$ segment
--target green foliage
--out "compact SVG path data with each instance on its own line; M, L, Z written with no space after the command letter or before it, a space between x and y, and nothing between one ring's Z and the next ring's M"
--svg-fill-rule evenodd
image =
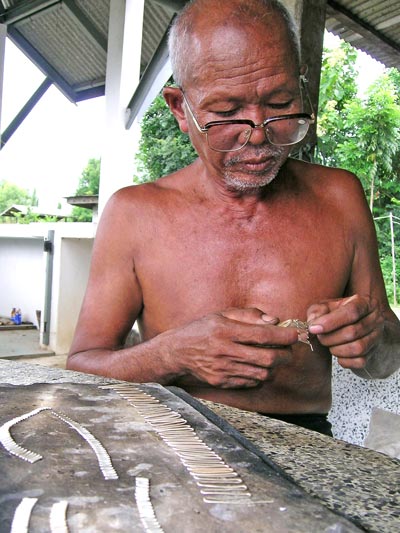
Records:
M189 137L181 132L172 114L169 110L162 96L158 95L143 118L141 125L141 132L142 134L138 153L136 157L139 175L134 178L134 183L142 183L156 180L160 177L171 173L190 164L197 156L190 142Z
M28 191L19 187L16 185L4 180L0 182L0 212L4 211L10 207L15 204L20 205L32 205L32 199Z
M390 211L396 216L400 216L400 113L400 72L396 69L389 69L371 85L363 98L357 97L357 73L355 67L357 52L348 44L342 43L337 50L324 50L323 65L321 74L320 99L318 122L318 141L317 160L322 163L345 168L356 174L361 180L374 217L386 217L376 221L381 263L389 297L393 299L391 240L390 225L388 215ZM394 226L395 243L400 242L400 226L397 222ZM395 269L400 280L400 265ZM397 260L400 264L400 248Z
M82 173L79 182L75 195L79 196L88 195L98 195L99 191L100 171L100 159L91 158ZM87 208L74 207L72 211L72 216L75 221L84 222L90 222L92 219L92 210Z
M91 158L85 168L82 172L77 189L74 195L97 195L99 192L100 168L100 159Z
M357 71L355 65L357 58L357 51L347 43L342 42L340 47L332 50L324 49L321 74L318 117L318 160L323 163L334 166L338 165L336 147L345 140L346 132L345 124L346 116L345 110L347 105L355 99L357 92Z

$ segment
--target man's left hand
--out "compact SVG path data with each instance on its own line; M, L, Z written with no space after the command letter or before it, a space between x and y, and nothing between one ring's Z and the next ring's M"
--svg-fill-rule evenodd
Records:
M366 367L369 353L380 343L383 334L384 318L376 300L365 296L355 295L347 298L327 300L311 306L307 312L307 321L309 325L309 332L317 336L320 343L324 346L328 347L332 355L336 356L340 365L345 368L356 369L361 369Z

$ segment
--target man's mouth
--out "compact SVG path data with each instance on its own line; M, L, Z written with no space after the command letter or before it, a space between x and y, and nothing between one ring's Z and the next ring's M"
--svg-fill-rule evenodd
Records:
M236 157L231 159L227 164L228 168L232 169L234 168L239 171L243 171L247 173L262 173L270 169L276 158L272 155L268 155L270 156L253 157L245 159Z
M257 173L262 172L269 168L273 160L272 156L268 158L255 158L246 160L242 160L238 162L237 166L240 168L241 167L247 171Z

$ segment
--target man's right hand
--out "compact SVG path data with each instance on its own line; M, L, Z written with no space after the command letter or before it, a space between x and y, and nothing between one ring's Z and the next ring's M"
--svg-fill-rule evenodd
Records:
M208 315L177 329L168 331L160 335L164 348L167 346L169 365L175 367L174 375L182 377L192 376L212 386L225 389L232 388L247 388L254 387L267 380L271 379L275 368L288 362L292 356L291 346L299 340L296 328L285 328L277 327L278 319L267 315L258 309L240 309L232 308L221 312Z

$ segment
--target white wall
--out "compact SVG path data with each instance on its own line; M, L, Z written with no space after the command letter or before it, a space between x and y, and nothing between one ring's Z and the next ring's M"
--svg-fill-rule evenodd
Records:
M58 294L57 298L52 297L52 312L50 328L50 345L57 354L68 353L74 333L88 278L93 244L93 239L63 238L55 240L55 247L60 246L60 253L55 258L55 272L59 272L53 279L53 295Z
M32 322L37 326L36 310L42 310L45 278L44 264L45 260L43 249L43 238L0 238L0 315L10 317L12 307L20 307L22 314L22 320Z
M33 223L31 224L0 224L0 313L9 317L12 307L21 307L23 320L36 323L36 309L42 310L42 327L44 319L46 264L47 255L43 250L44 239L48 237L49 230L54 230L53 267L53 279L51 301L50 334L49 348L58 354L67 353L71 344L74 330L86 286L93 242L97 225L90 223ZM43 332L40 339L43 341Z

